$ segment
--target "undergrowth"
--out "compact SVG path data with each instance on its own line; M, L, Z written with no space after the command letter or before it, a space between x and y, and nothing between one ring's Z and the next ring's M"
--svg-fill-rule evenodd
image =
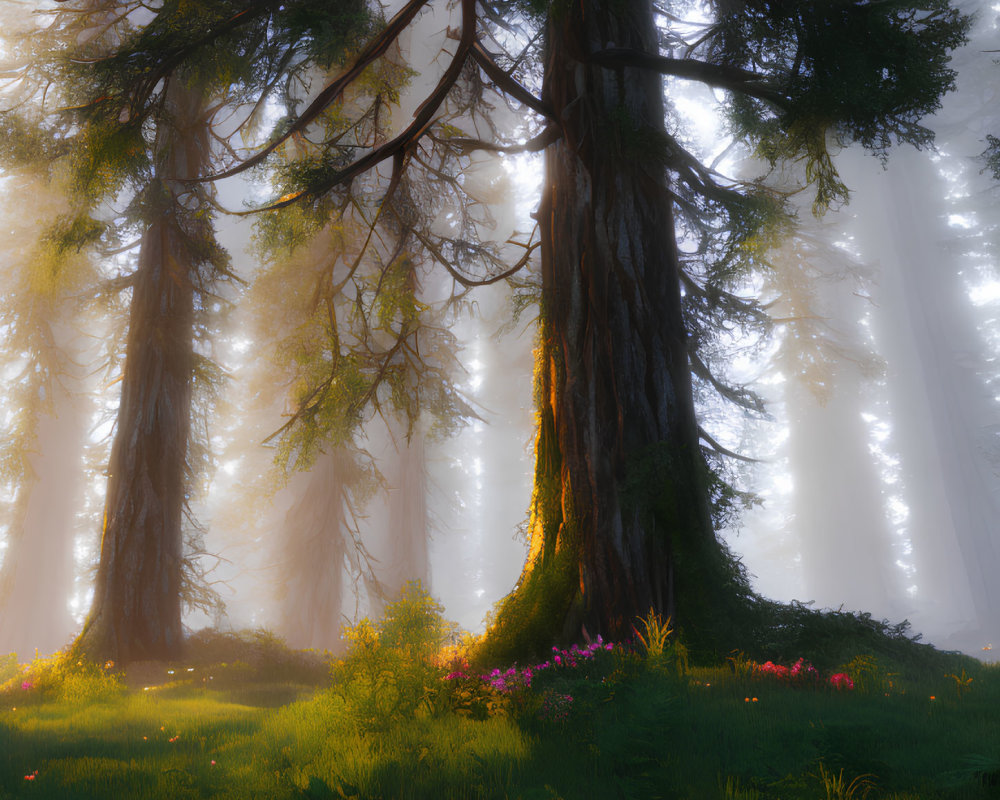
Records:
M980 800L1000 793L1000 669L970 659L895 643L872 648L871 626L854 640L810 651L736 650L717 664L692 664L668 622L652 614L636 622L634 642L592 641L555 649L544 659L482 668L468 663L469 643L442 616L441 607L415 584L376 622L365 620L345 632L349 647L344 658L291 650L264 632L233 634L202 632L190 642L187 661L123 671L114 666L41 659L22 667L9 657L0 661L0 798L40 797L65 798L523 798L677 798L699 800ZM859 625L835 618L832 627Z

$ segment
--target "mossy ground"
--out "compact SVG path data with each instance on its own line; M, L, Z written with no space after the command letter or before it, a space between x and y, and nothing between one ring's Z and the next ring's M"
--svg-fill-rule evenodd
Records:
M830 800L834 798L975 800L1000 796L1000 668L937 653L920 664L868 653L839 665L856 679L854 691L837 690L824 681L798 686L752 669L750 659L739 654L720 664L687 667L672 641L657 655L622 647L535 673L531 686L506 693L487 686L478 676L445 678L462 666L460 649L441 649L453 632L426 595L413 594L390 609L385 620L352 628L345 658L329 662L321 654L292 651L265 635L204 635L192 644L187 662L145 666L149 689L126 682L113 666L49 662L12 677L0 694L0 798L461 798L682 798L694 800Z

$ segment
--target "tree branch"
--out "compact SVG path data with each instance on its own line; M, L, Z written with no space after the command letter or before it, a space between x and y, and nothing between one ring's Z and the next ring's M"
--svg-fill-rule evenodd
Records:
M489 54L477 39L473 45L472 50L473 57L489 78L507 95L530 108L546 118L554 120L554 114L549 107L498 65L491 54Z
M685 79L699 81L710 86L731 90L769 102L785 110L791 105L788 97L768 86L761 75L739 68L713 64L693 59L680 59L656 55L628 48L608 48L591 54L588 60L597 65L612 68L630 67L653 70L668 75Z
M514 144L508 145L464 137L457 137L443 138L432 135L429 137L437 143L453 147L464 154L478 150L511 154L528 152L533 153L542 151L550 144L560 139L561 133L557 127L549 124L541 133L521 144Z
M321 91L285 132L255 155L228 170L200 179L206 181L218 180L238 174L259 164L293 135L304 130L327 108L339 98L350 84L354 82L369 65L381 57L429 0L410 0L389 22L386 27L364 48L347 70ZM463 2L463 18L468 12L468 2ZM469 27L463 19L463 39L465 39L465 28Z
M745 456L728 449L723 446L707 433L703 427L698 426L699 437L709 444L715 453L750 463L764 463L762 459Z
M425 135L434 121L435 115L459 77L474 43L476 22L475 9L476 0L462 0L462 32L456 52L444 74L433 91L420 105L414 113L414 121L396 137L370 152L347 167L310 186L284 196L266 207L236 213L241 216L282 208L294 203L305 197L316 197L324 194L339 185L348 183L356 177L389 158L394 158L394 177L400 170L401 161L405 159L410 148ZM261 160L263 154L259 154L235 169L204 179L212 180L236 173ZM411 0L410 5L420 6L428 0ZM399 181L397 176L390 184L390 190L394 190ZM292 128L301 129L300 123L304 117L299 117Z

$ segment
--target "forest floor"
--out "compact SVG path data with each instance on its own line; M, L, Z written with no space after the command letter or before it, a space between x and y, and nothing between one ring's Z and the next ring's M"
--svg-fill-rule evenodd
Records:
M334 661L319 653L289 650L265 634L203 636L184 663L147 663L122 674L112 665L70 664L56 660L21 667L0 658L0 663L0 799L17 798L277 798L435 798L494 798L532 800L592 798L676 798L683 800L976 800L1000 796L1000 667L956 657L956 672L914 670L865 653L821 674L807 664L756 663L737 653L718 666L687 666L682 648L648 633L636 647L595 643L559 651L529 668L471 670L457 650L442 651L421 633L401 638L381 626L357 627L347 655Z

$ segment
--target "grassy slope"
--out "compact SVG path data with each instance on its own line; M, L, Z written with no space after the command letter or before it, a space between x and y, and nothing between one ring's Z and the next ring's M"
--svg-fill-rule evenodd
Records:
M1000 669L963 662L973 680L960 691L959 682L938 669L905 671L885 660L860 659L850 666L858 687L850 693L823 684L796 688L737 663L684 670L670 647L658 660L617 649L575 669L559 668L536 674L531 691L509 694L487 691L479 679L448 681L426 657L428 626L417 619L416 634L408 638L384 623L356 634L349 655L334 668L332 686L327 665L315 657L284 650L274 641L219 637L168 676L165 666L148 669L156 689L128 688L107 668L69 665L35 670L29 690L18 676L0 697L0 798L430 798L647 798L823 800L841 798L974 800L1000 796ZM566 695L574 699L561 707L552 701Z

